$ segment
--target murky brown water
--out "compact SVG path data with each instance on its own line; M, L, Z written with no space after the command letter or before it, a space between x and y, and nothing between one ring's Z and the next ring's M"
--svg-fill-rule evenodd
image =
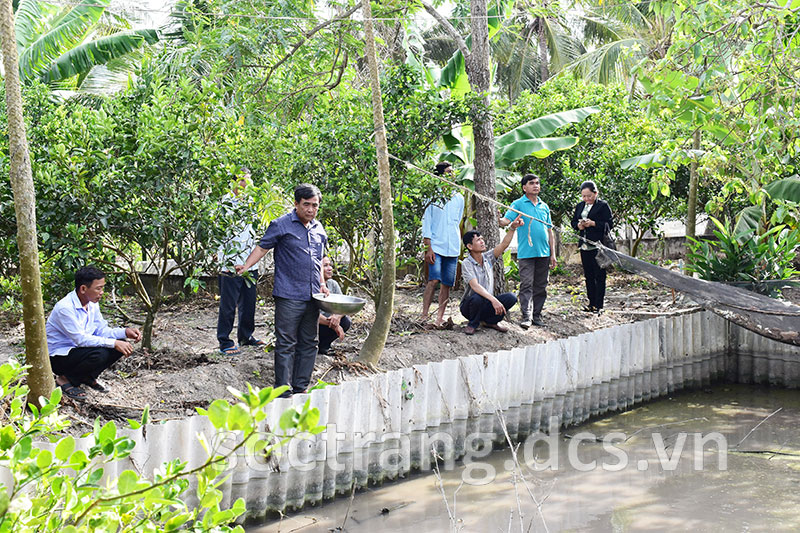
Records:
M531 439L517 451L522 468L515 468L510 449L500 450L486 457L475 457L470 465L458 463L452 471L442 472L442 487L434 474L420 474L406 480L358 491L352 501L346 495L317 508L309 508L251 530L257 532L303 532L335 530L353 532L511 531L800 531L800 391L775 390L742 386L721 386L708 393L694 391L558 432L558 437Z

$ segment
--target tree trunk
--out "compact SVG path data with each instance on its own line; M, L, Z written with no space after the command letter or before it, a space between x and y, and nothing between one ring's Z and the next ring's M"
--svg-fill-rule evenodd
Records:
M538 33L537 31L538 42L540 70L540 85L544 84L549 78L549 63L547 41L544 24L545 22L544 17L539 17L538 22Z
M687 215L686 232L686 236L694 238L696 235L696 221L698 180L698 163L695 161L690 164L690 178L688 196ZM700 150L700 129L698 128L693 135L693 150Z
M30 389L28 401L37 404L40 396L49 397L53 390L54 384L47 346L41 284L38 249L35 204L35 192L24 120L19 74L19 68L11 0L2 0L0 7L0 34L2 38L2 52L4 61L10 161L10 179L13 191L17 229L17 241L20 257L20 271L25 339L26 364L31 366L28 371L27 382Z
M482 96L481 100L485 110L489 110L489 93L491 82L489 63L489 50L486 0L471 0L471 25L472 47L469 56L465 58L465 68L472 89ZM474 177L475 191L492 199L496 198L493 120L488 112L475 113L473 118L474 156ZM494 204L476 197L475 201L478 230L484 237L487 247L491 248L497 245L500 239L499 234L497 209ZM495 290L503 292L505 285L502 261L497 261L495 268Z
M373 365L378 362L389 333L392 318L395 281L395 242L389 161L376 53L370 1L363 1L366 54L369 68L372 93L373 121L374 121L382 222L383 257L381 277L380 299L376 309L376 317L369 334L360 351L359 360Z
M146 313L144 323L142 327L142 348L147 350L152 351L152 342L154 323L155 319L161 304L161 296L155 296L152 302L146 309Z

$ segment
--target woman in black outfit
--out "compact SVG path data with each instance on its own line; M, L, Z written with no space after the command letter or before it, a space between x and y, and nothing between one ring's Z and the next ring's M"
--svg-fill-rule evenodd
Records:
M585 239L580 239L580 251L589 302L582 310L589 312L601 312L603 308L606 280L606 271L599 266L596 260L598 251L597 247L590 244L585 240L600 242L605 233L610 231L613 226L612 213L608 203L598 198L598 189L594 182L586 181L581 186L581 196L583 201L577 204L571 223L572 227Z

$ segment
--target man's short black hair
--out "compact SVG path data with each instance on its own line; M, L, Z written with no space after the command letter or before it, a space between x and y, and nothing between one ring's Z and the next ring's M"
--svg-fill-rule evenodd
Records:
M451 163L447 161L444 161L437 163L434 169L434 174L438 176L443 176L446 171L452 167Z
M536 175L532 173L528 173L523 176L521 180L521 186L523 187L529 182L533 180L540 180L539 176Z
M316 196L321 202L321 193L319 189L314 185L307 183L301 183L295 187L294 192L295 203L299 203L302 199L310 199Z
M95 280L102 279L106 277L105 273L96 267L89 265L90 266L85 266L76 271L74 276L75 282L75 289L78 290L83 285L90 287Z
M465 246L473 244L473 241L475 237L479 237L481 235L478 231L474 230L470 230L463 235L462 240Z

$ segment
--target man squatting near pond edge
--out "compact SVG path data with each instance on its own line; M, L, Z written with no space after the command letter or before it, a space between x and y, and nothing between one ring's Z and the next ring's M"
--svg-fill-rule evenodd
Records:
M480 325L502 332L509 330L505 327L498 324L518 299L511 293L505 293L494 297L494 280L493 265L510 244L516 229L522 225L524 217L520 215L510 223L510 227L503 239L493 250L487 251L484 239L478 231L469 231L463 235L463 242L469 254L462 262L462 275L465 285L465 289L460 306L460 310L463 316L468 319L468 323L464 330L464 334L473 335Z
M93 266L86 266L75 272L75 289L56 304L46 322L46 333L52 371L57 375L56 384L61 387L65 395L76 400L84 400L87 394L80 386L84 384L100 392L107 392L106 388L98 379L101 373L121 357L131 355L134 347L124 339L129 338L136 342L142 339L142 333L136 328L110 328L102 316L98 303L102 297L106 280L105 273Z

